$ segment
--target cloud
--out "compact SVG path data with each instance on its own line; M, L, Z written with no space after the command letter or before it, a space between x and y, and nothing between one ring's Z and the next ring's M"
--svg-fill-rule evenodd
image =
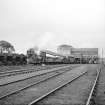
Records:
M28 48L37 46L41 49L48 49L56 51L57 46L61 44L68 44L73 46L74 47L92 47L105 48L105 5L104 0L5 0L0 0L0 39L2 40L6 40L10 42L15 46L17 52L21 53L19 52L25 53Z

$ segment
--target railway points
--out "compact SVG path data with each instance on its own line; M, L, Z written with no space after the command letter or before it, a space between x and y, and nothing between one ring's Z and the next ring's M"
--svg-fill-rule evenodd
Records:
M52 65L45 65L47 66L42 67L44 66L30 66L32 67L28 66L22 67L19 69L18 66L16 70L16 66L14 70L13 68L11 69L11 67L9 67L6 69L5 67L3 68L4 67L0 68L0 77L11 76L12 75L21 74L23 72L24 73L37 71L41 70L50 69L55 67L59 67L64 66L66 65L56 65L50 66ZM11 70L9 70L10 68Z
M60 70L58 69L63 69L69 67L73 68L72 67L71 65L66 65L68 66L59 67L46 70L34 72L30 73L17 75L3 78L0 79L0 86L14 82L23 80L29 78L33 78L31 77L36 76L41 75L41 74L50 72ZM75 68L75 65L74 66Z
M0 88L1 92L0 90L0 99L5 98L3 97L9 96L23 90L32 86L40 83L51 78L53 78L68 71L70 71L70 68L66 68L65 70L63 69L62 71L62 69L58 71L49 72L44 74L43 74L30 78L27 79L22 81L16 82L2 86Z
M75 81L72 82L74 83L70 83L65 86L57 91L56 91L45 98L44 98L38 102L35 103L35 105L86 105L86 102L88 98L89 94L91 90L91 87L93 87L94 82L97 77L97 67L93 67L95 66L93 64L90 68L88 65L88 72L86 73ZM93 104L88 104L91 105L95 105ZM33 103L32 105L34 105Z
M49 92L54 90L59 87L61 87L65 84L71 81L73 81L73 79L78 78L78 76L82 75L83 73L87 72L86 66L81 66L83 67L78 67L78 69L75 69L71 71L68 71L68 72L58 76L52 79L50 79L40 84L38 84L22 91L18 93L8 97L4 99L2 100L0 100L0 103L6 105L7 102L9 104L7 105L16 104L16 103L13 103L13 101L14 99L14 102L17 102L17 99L19 103L18 104L23 105L27 105L27 101L29 103L36 97L37 99L45 94L49 93ZM4 100L6 101L4 102L3 100ZM20 96L22 97L17 97ZM23 103L22 101L23 99ZM3 101L4 103L2 103ZM11 101L12 103L10 103ZM21 104L20 103L21 101Z
M73 105L92 105L94 104L90 104L94 102L93 98L93 96L95 100L94 93L97 93L96 84L100 75L98 74L101 74L99 70L97 70L101 68L101 65L100 64L96 65L91 64L86 65L82 65L79 67L77 67L70 71L68 69L64 74L62 69L61 72L56 71L57 75L56 73L57 76L55 76L52 78L49 77L54 75L53 74L54 72L51 73L51 75L46 75L50 79L46 79L41 82L33 84L28 87L16 92L16 93L11 94L6 96L6 94L5 94L3 98L0 99L0 104L7 105L12 105L10 104L17 105L51 105L52 103L55 105L65 105L65 103L68 105L72 104ZM32 81L30 80L27 84ZM99 105L100 104L96 104L94 105ZM36 79L40 78L40 76ZM11 92L13 91L9 88L11 91ZM24 81L23 85L25 83ZM8 88L7 91L9 91ZM95 91L95 92L93 91L94 89ZM60 75L58 74L61 73ZM43 74L42 77L43 79ZM3 92L5 93L7 92ZM104 105L103 103L102 105ZM18 88L19 90L19 87ZM3 96L3 93L2 94Z
M23 80L19 81L15 81L11 83L3 84L0 86L0 91L1 89L0 94L0 99L8 95L8 96L22 90L31 86L39 83L44 81L45 80L50 79L48 78L52 78L65 72L72 70L72 69L77 67L77 65L74 66L74 65L70 66L59 67L55 69L49 70L51 71L45 72L45 73L30 77L31 78L27 78Z

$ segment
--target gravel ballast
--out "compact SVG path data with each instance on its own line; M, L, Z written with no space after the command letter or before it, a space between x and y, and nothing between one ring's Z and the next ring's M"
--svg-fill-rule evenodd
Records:
M55 92L51 95L50 95L46 98L34 105L85 105L90 92L92 86L96 77L96 71L98 67L98 65L89 65L87 66L88 72L77 80L72 83L67 85L61 89L56 92Z
M95 100L95 104L98 105L105 105L105 65L103 65L103 69L102 67L101 71L98 84L97 83L97 88Z
M5 99L0 100L0 104L7 105L27 105L27 103L29 103L34 100L34 99L39 97L43 95L41 94L45 94L45 93L50 91L54 89L62 84L63 84L68 81L72 80L72 79L76 77L74 76L78 76L86 71L87 71L85 67L86 66L82 66L80 67L79 67L70 71L67 72L52 79L50 79L40 84L36 85L24 90L25 91L22 91L18 93L5 98Z

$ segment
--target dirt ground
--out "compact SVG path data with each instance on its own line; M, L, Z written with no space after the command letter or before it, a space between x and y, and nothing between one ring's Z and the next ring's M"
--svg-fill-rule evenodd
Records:
M76 68L78 69L70 70L69 68L69 71L65 73L50 79L48 79L48 80L33 86L17 93L18 94L14 94L5 98L0 101L1 102L0 104L3 105L27 105L27 103L29 103L33 101L33 100L38 98L43 95L47 93L61 85L67 82L72 80L74 77L79 75L87 71L88 70L85 70L86 67L85 66L81 66L81 67Z
M87 100L88 95L89 97L90 90L93 84L94 80L96 76L96 71L98 67L98 65L88 65L87 68L88 68L88 72L83 76L81 77L77 80L72 83L67 85L63 88L54 93L38 103L35 105L85 105Z
M96 72L99 67L99 65L93 64L95 65L91 64L87 64L89 65L85 65L87 66L82 69L84 70L88 70L88 72L83 75L83 76L79 78L75 81L69 84L68 84L64 87L55 92L44 99L36 104L34 105L84 105L86 104L87 98L90 92L90 90L94 82L96 76ZM16 100L22 100L22 101L24 100L20 97L24 97L26 95L27 98L28 96L29 98L30 94L32 95L36 94L36 92L32 92L34 91L30 89L36 89L36 86L35 87L28 89L24 91L23 92L16 95L13 95L13 97L7 97L7 101L4 102L9 102L10 100L14 102ZM53 86L53 83L48 82L48 84L49 84L51 85L47 85L47 84L47 80L45 84L44 82L42 86L43 86L42 91L43 89L43 88L49 86L50 88L52 84ZM58 85L60 82L61 81L57 82L55 80L54 78L54 81L52 79L50 80L54 82L55 83L55 81ZM16 105L20 105L19 102L20 101L15 102L17 103ZM37 87L39 86L39 88L37 89L41 90L39 89L41 84L40 83ZM5 103L6 105L10 105L12 104ZM68 77L70 77L68 76L72 74L70 73L69 75L67 72ZM78 70L76 72L78 75ZM15 97L18 97L18 99L17 98ZM29 92L31 91L31 93ZM14 96L14 100L13 98ZM14 105L16 104L13 104Z

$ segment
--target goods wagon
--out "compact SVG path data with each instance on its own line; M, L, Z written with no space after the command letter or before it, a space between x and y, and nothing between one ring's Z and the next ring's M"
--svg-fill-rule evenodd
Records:
M4 54L0 54L0 65L22 65L27 63L27 57L25 55L21 54L14 54L2 53Z

